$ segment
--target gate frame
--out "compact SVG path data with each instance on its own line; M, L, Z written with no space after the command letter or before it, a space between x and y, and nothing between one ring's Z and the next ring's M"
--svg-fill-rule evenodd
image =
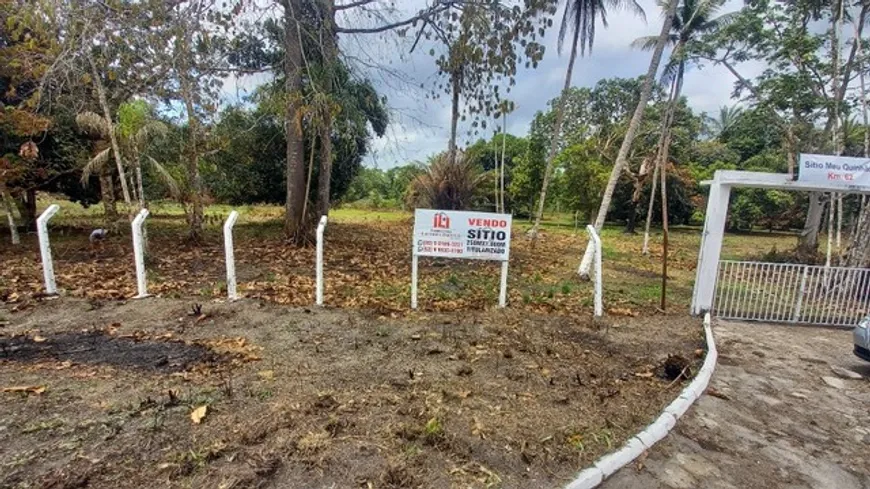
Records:
M757 188L796 191L853 194L870 194L870 188L860 186L846 185L842 182L825 185L819 183L798 181L788 174L729 170L716 170L713 180L702 181L701 186L710 186L704 225L699 253L691 307L691 315L700 316L712 310L718 275L718 270L731 192L732 188Z

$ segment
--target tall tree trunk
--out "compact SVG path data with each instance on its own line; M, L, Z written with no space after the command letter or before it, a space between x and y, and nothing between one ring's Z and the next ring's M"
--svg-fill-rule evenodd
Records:
M860 36L860 31L857 25L855 27L855 39L857 51L860 93L862 114L864 129L864 158L870 157L870 120L868 120L868 107L863 60L863 48Z
M649 66L636 109L629 123L628 129L619 151L604 193L600 207L594 225L599 232L603 226L607 216L617 182L627 164L627 158L642 121L645 109L653 88L663 52L669 38L670 31L679 1L675 0L669 0L667 11L657 43ZM593 248L590 243L587 248L581 263L580 272L581 277L588 278L593 255Z
M660 159L660 178L663 237L662 252L662 280L660 308L666 311L667 295L667 283L669 243L669 233L667 187L666 182L672 131L676 110L681 92L685 66L684 62L680 63L666 117L666 129Z
M864 199L862 195L862 209L859 216L857 225L850 243L849 249L843 261L842 266L856 268L866 266L870 257L870 239L866 239L870 234L870 209L867 208L870 203L870 199ZM864 237L862 239L857 237Z
M506 213L505 194L505 173L506 151L506 138L507 112L505 111L503 115L503 130L502 151L500 175L500 205L502 213Z
M562 92L561 93L562 101L556 106L556 116L551 133L551 139L543 179L541 191L538 201L538 206L533 227L530 235L533 247L537 238L537 234L542 220L545 206L546 197L555 160L558 150L561 137L562 126L564 121L564 111L565 99L570 89L577 52L579 37L579 28L574 30L574 34L572 40L571 51Z
M500 170L499 169L499 156L497 147L495 151L494 166L494 176L493 180L494 182L494 212L498 213L500 212L499 181ZM497 144L496 140L497 132L493 139L493 145Z
M786 126L786 137L783 142L785 146L787 156L788 172L789 176L793 179L797 178L795 172L797 164L797 142L794 133L794 128L793 124L789 123Z
M36 190L32 189L28 189L16 199L16 204L19 210L19 214L22 220L22 226L26 229L31 230L35 230L35 227L37 215L36 196Z
M104 207L105 219L107 226L114 229L117 224L118 218L113 178L107 165L103 165L100 169L99 176L101 195L101 199Z
M848 267L862 267L866 265L870 246L870 239L866 239L870 232L870 201L863 194L860 199L859 210L856 224L851 234L848 249L841 261ZM854 24L855 35L854 36L857 54L857 62L859 77L860 99L864 129L863 154L865 158L870 157L870 115L868 115L868 104L863 59L863 46L861 38L861 33L863 25L860 20Z
M662 250L662 282L661 286L660 307L663 311L666 310L668 259L669 234L667 202L667 189L666 184L668 143L666 141L663 152L663 158L661 159L660 178L661 198L662 220L663 237Z
M643 255L649 255L649 247L650 229L655 197L658 183L659 163L659 158L656 158L656 163L655 161L652 182L652 186L646 219L644 237L642 252Z
M318 185L318 207L317 205L318 216L324 216L328 215L330 204L330 191L332 164L331 158L332 154L332 144L330 132L330 128L327 122L327 127L322 127L320 136L321 146L321 162Z
M301 121L299 115L303 65L299 26L296 16L301 12L301 0L282 0L284 11L285 51L284 61L286 106L285 119L286 157L286 192L284 228L287 238L295 237L302 223L305 192L304 142L301 130Z
M307 216L313 172L315 160L317 136L312 134L311 141L311 145L309 157L309 162L307 172L307 177L305 187L305 196L303 202L302 214L307 221Z
M186 65L179 75L183 101L187 114L189 135L188 141L186 170L191 189L190 202L191 209L188 214L189 238L194 241L199 241L202 234L203 224L202 182L199 167L199 148L198 144L199 134L199 121L195 111L191 83Z
M819 231L823 214L823 209L822 194L819 192L809 192L809 205L804 227L799 236L798 253L801 256L807 258L814 257L818 251L819 241Z
M102 82L101 76L89 52L85 49L87 60L90 65L94 86L97 92L98 100L105 119L109 127L109 137L112 149L112 153L116 164L121 184L123 197L128 207L132 205L131 195L127 183L127 178L120 151L118 140L114 128L114 124L110 109Z
M836 199L836 194L832 192L830 194L828 206L827 231L827 242L825 266L827 267L831 266L832 247L834 228L835 209Z
M452 92L451 113L451 123L450 138L448 144L448 150L451 163L455 163L457 147L457 136L459 116L459 109L461 86L461 67L457 67L451 73L451 88Z
M141 163L137 157L135 164L135 176L137 187L137 196L139 200L139 206L140 210L146 208L146 201L144 195L144 187L143 183Z
M642 251L643 255L649 255L649 232L651 223L655 197L658 184L658 174L663 164L667 164L668 157L666 151L669 151L670 137L670 131L674 116L677 101L681 92L682 82L682 76L684 72L684 65L681 63L679 75L673 79L669 91L669 95L667 109L665 115L662 119L660 136L656 146L656 151L649 205L647 211L643 246ZM681 46L677 46L674 51L675 51Z
M321 129L321 165L319 177L318 202L318 216L328 216L330 205L331 175L332 169L332 113L328 107L323 116L323 125ZM323 91L329 96L333 93L334 78L333 74L337 63L337 54L334 5L334 0L321 0L324 16L322 27L321 40L326 75L324 81Z
M20 245L20 238L15 220L11 196L9 194L3 182L0 182L0 198L4 207L4 210L7 216L7 220L10 231L12 245Z
M834 11L835 23L833 30L833 40L832 47L833 51L832 62L832 93L839 94L839 76L840 40L844 11L844 0L840 0L834 4L838 11ZM828 243L826 265L831 266L833 219L836 207L840 211L837 215L836 230L836 246L839 254L841 236L842 216L842 207L841 196L836 193L831 193L830 218L828 237ZM838 101L834 108L834 124L833 128L834 150L836 156L842 155L845 138L845 134L841 134L841 113Z

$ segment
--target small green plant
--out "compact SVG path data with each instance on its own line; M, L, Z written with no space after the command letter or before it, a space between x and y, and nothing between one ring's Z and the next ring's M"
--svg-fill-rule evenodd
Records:
M612 432L608 429L604 429L599 432L592 435L593 440L597 443L601 443L605 444L608 450L612 448L613 438Z
M572 290L572 286L570 283L566 282L562 284L561 288L561 292L563 295L567 295L571 294Z
M584 452L586 448L583 442L583 437L580 433L576 433L569 436L566 441L568 445L580 452Z
M375 333L376 337L386 337L390 335L390 328L386 325L379 325Z
M460 282L458 277L455 273L450 273L452 274L448 277L447 282L452 285L458 287L460 286Z
M444 432L443 424L438 417L431 417L427 422L424 427L424 438L429 442L435 442L443 438Z

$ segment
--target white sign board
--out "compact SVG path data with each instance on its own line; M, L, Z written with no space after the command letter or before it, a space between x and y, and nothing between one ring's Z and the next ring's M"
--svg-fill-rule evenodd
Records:
M802 182L806 182L836 186L840 186L845 189L859 187L870 187L870 159L865 158L845 157L829 155L807 154L800 154L799 167L800 165L798 180Z
M507 277L511 235L512 216L507 214L459 211L448 211L425 209L417 209L415 213L415 221L412 246L412 270L411 301L413 310L417 308L417 291L418 257L424 256L502 261L499 301L500 308L506 306Z
M479 212L447 211L424 209L417 209L415 213L414 240L414 253L419 256L425 256L505 261L509 260L512 216L508 214L499 214Z

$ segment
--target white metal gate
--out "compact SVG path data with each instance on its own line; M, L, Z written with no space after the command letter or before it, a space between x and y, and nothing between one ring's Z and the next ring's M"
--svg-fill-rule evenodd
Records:
M794 264L730 261L722 260L719 265L713 310L714 315L721 318L754 321L781 322L839 326L854 326L870 312L870 269L815 266Z

